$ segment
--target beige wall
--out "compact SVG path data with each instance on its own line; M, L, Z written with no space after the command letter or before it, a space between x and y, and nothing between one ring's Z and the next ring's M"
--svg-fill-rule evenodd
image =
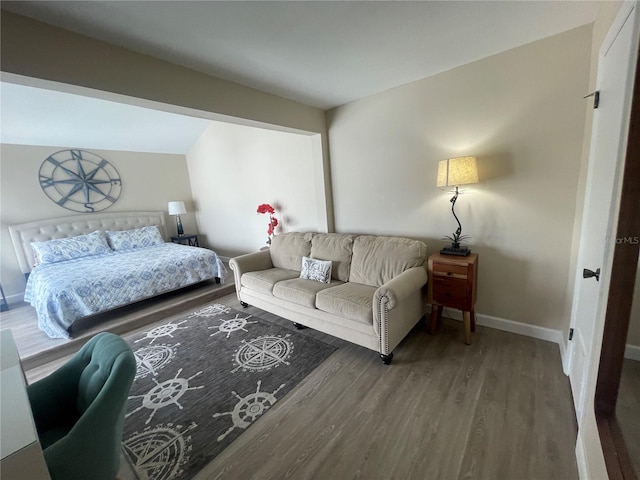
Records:
M324 133L324 116L321 110L237 84L200 73L193 70L163 61L18 15L2 11L1 20L1 67L2 71L110 92L228 115L235 117Z
M42 147L2 144L0 150L0 279L6 296L21 295L24 291L24 278L19 268L8 229L9 225L43 219L74 215L72 211L59 206L49 199L41 189L38 180L38 172L41 164L49 155L67 147ZM185 231L196 231L196 223L185 155L154 154L88 149L104 157L118 170L123 182L121 194L117 202L106 211L112 212L125 211L167 211L167 202L173 200L185 200L189 214L182 216ZM166 215L167 235L176 235L174 218Z
M318 174L323 178L326 191L321 193L325 203L322 207L330 228L333 228L333 212L325 117L322 110L274 95L200 73L190 69L163 61L18 15L2 10L0 32L1 71L6 73L61 83L126 96L136 105L136 98L163 104L167 110L196 115L200 114L206 118L215 119L225 116L229 121L250 124L258 123L320 134L318 160L323 170ZM13 82L21 79L11 78Z
M478 313L555 329L568 325L571 302L569 287L571 250L586 109L583 96L588 86L590 61L591 27L586 26L366 98L327 112L336 221L336 231L402 234L424 239L433 253L446 243L440 237L451 234L456 226L450 211L449 194L435 188L438 160L463 155L478 156L481 183L466 189L455 208L463 223L464 233L472 235L471 248L480 254Z
M256 214L258 204L269 203L278 209L276 216L280 223L275 233L290 231L327 231L327 222L323 196L322 163L313 156L314 136L272 131L264 129L213 122L188 152L187 159L194 201L196 205L199 232L217 253L224 256L232 256L257 250L266 244L268 216Z
M336 214L335 230L403 234L425 239L434 252L444 243L440 238L456 229L449 210L448 195L435 188L435 165L440 159L466 153L479 156L481 183L460 197L457 208L467 233L473 236L472 248L482 254L479 313L566 330L572 293L576 241L571 236L580 229L575 214L581 205L584 161L576 161L589 118L584 116L587 104L580 98L588 89L594 70L589 61L590 27L585 27L477 62L336 109L326 114L331 126L331 173L328 162L325 117L320 110L212 77L10 13L1 12L1 71L121 94L233 117L321 133L322 166L324 209L330 231ZM617 12L618 1L602 8ZM201 230L215 229L202 218Z

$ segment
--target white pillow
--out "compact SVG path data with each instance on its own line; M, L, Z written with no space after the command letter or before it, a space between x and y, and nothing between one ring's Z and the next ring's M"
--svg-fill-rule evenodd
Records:
M130 249L147 247L164 243L164 240L157 226L153 225L135 229L120 231L107 231L106 234L109 244L114 251L128 250Z
M54 263L89 256L107 253L111 251L103 231L95 231L91 233L72 237L59 239L55 239L43 242L32 242L31 246L34 252L35 262L36 266L41 263Z
M311 280L323 283L330 283L331 279L332 261L328 260L324 260L312 259L303 255L302 260L302 266L300 278Z

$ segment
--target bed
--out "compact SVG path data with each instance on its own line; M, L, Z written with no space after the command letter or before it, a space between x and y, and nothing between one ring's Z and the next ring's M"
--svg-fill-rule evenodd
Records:
M223 282L227 275L226 268L216 253L208 249L166 242L164 212L121 212L78 215L9 226L21 271L28 276L24 300L36 308L39 328L52 338L69 338L72 325L79 319L126 305L203 281L218 278Z

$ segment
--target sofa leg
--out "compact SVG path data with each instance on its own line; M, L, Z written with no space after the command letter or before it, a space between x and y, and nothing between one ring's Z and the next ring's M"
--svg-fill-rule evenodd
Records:
M385 365L390 365L393 358L393 352L391 352L387 355L383 354L380 354L380 357L382 361Z
M306 326L295 322L293 322L294 327L299 330L307 328Z
M249 305L248 303L241 301L240 302L240 303L243 308L247 308Z

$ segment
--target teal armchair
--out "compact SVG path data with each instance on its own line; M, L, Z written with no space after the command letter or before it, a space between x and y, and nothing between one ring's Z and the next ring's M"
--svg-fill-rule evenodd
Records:
M52 480L96 480L116 478L119 468L121 443L126 403L136 370L136 361L131 349L123 339L111 333L100 333L94 337L64 365L47 377L28 386L28 393L40 441Z

